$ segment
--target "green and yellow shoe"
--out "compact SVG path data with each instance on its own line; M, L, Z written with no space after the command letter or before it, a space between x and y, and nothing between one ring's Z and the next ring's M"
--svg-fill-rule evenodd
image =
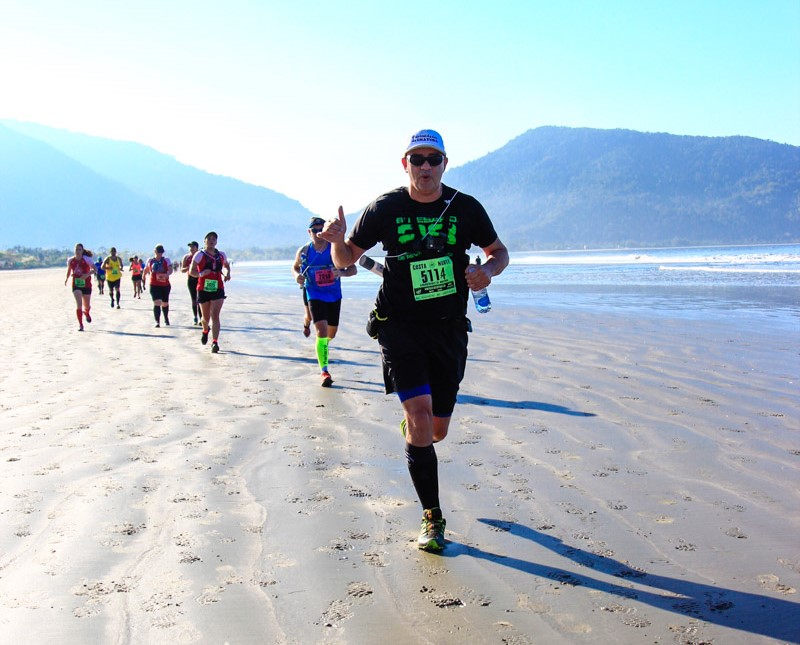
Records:
M419 549L430 552L437 552L442 551L445 547L445 540L444 536L446 524L446 520L442 516L441 509L437 508L424 510L421 525L420 532L417 543Z

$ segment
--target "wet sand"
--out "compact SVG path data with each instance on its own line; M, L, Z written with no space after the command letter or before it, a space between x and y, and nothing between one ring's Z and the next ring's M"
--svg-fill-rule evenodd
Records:
M331 344L332 389L319 387L312 339L303 338L301 299L237 285L235 270L222 315L221 353L213 355L192 326L184 278L174 277L170 327L155 329L149 295L132 301L130 281L123 280L122 310L110 309L106 295L93 294L93 322L78 334L72 297L63 284L63 269L3 273L3 283L15 302L4 323L6 367L0 381L0 481L0 631L5 642L86 644L91 643L767 643L800 642L800 470L799 333L778 335L711 322L497 309L485 316L472 315L471 355L448 439L437 447L449 545L441 556L415 549L420 512L405 466L397 399L383 393L377 346L362 330L371 302L345 298L339 337Z

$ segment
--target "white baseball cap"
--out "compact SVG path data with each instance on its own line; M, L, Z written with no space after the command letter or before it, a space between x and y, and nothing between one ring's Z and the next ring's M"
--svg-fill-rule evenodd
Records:
M429 129L425 129L417 132L411 136L409 144L407 145L405 153L406 155L413 150L419 148L431 148L436 150L446 156L443 140L440 134L434 130Z

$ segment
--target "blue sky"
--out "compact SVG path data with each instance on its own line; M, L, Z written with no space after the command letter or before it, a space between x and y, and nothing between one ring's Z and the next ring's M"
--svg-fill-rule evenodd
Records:
M746 135L800 146L800 1L796 0L638 0L475 2L471 0L393 3L373 0L274 2L270 0L183 1L0 0L0 116L111 138L142 143L199 168L271 188L292 197L322 216L333 216L339 203L352 213L380 193L406 182L399 160L410 132L429 127L442 132L453 168L499 148L527 130L545 125L626 129L703 136Z

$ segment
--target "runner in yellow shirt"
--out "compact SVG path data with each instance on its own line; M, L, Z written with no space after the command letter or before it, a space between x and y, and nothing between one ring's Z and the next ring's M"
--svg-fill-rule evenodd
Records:
M113 308L115 304L114 293L116 289L116 308L120 310L120 286L123 269L123 261L117 254L116 247L111 247L110 254L104 261L102 267L106 273L106 282L109 289L109 293L111 301L111 307Z

